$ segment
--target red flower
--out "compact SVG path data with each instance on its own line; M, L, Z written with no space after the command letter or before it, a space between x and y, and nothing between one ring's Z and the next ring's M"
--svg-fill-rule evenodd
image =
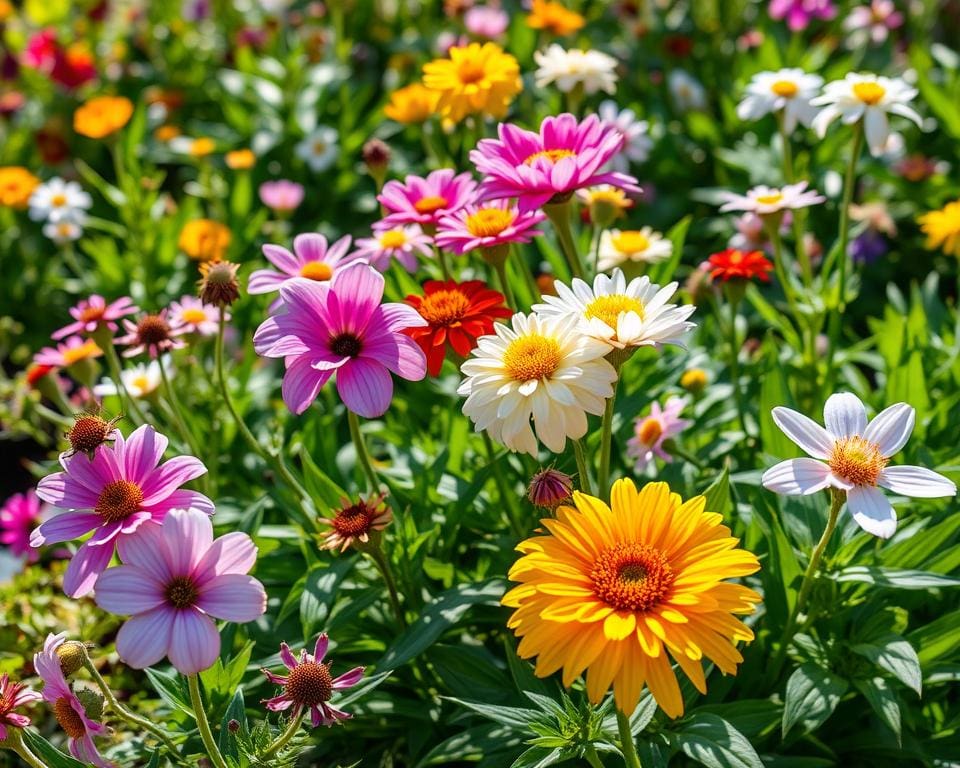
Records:
M415 308L429 325L422 327L410 328L405 331L423 350L426 355L429 375L435 376L439 374L445 355L447 343L460 357L466 357L474 347L476 337L492 334L495 319L510 317L513 312L504 305L504 295L488 288L484 282L475 280L461 283L453 281L427 281L424 285L424 296L411 295L406 298L406 302Z
M743 251L731 248L709 256L707 265L712 281L720 278L725 282L734 279L742 279L746 280L757 278L764 282L769 282L768 273L773 270L773 264L759 251Z

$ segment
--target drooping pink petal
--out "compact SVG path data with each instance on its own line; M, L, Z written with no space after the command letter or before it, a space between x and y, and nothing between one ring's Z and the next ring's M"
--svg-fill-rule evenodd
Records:
M144 495L143 506L151 506L166 498L180 486L206 473L206 467L199 459L189 456L177 456L142 475L142 487Z
M305 356L295 360L289 364L283 378L282 389L283 400L287 407L295 414L303 413L316 398L319 391L332 375L332 371L317 371L311 367L311 360Z
M363 678L364 672L364 667L357 667L339 676L333 680L333 689L345 689L357 684Z
M219 634L213 620L194 609L175 611L171 630L168 654L169 660L180 673L185 675L196 674L211 667L219 656L221 642Z
M196 604L201 610L218 619L240 623L245 623L259 618L266 611L266 593L262 584L250 575L232 573L215 577L202 588Z
M69 597L82 597L90 593L93 589L98 577L108 566L112 557L114 549L113 545L93 546L84 543L73 556L65 572L63 581L64 591Z
M346 407L355 413L366 418L380 417L389 407L393 393L393 383L387 368L377 361L366 358L355 358L338 370L336 382L338 392Z
M97 579L95 599L98 606L112 613L122 615L136 615L156 608L165 603L164 583L156 579L149 571L134 565L122 565L105 570Z
M211 579L224 574L246 574L253 566L256 560L257 549L252 540L247 534L240 532L230 532L216 539L195 567L194 572L194 579L199 584L204 584Z
M154 665L168 654L174 619L176 612L171 608L164 606L147 612L138 614L127 620L119 630L116 641L116 646L118 654L125 664L136 669L141 669Z

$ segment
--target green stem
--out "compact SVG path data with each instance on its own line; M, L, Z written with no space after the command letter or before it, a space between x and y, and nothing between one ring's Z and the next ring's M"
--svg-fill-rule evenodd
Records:
M170 383L169 376L164 365L159 365L162 381L164 386L164 390L176 428L194 455L199 455L191 432L184 421L180 407L178 398Z
M506 264L506 259L499 259L494 262L494 265L502 291L506 299L508 307L515 310L519 308L513 291L508 278Z
M794 319L799 319L792 284L786 269L782 245L782 240L779 230L779 222L771 219L765 222L766 228L774 250L774 260L775 272L783 290Z
M617 709L616 713L618 728L624 760L625 768L642 768L636 749L630 723L629 717Z
M267 748L259 757L261 761L271 757L282 749L293 737L299 731L304 715L304 710L292 716L288 725L284 730Z
M727 300L730 308L729 331L731 380L736 410L742 431L749 436L746 425L740 387L739 362L739 353L740 349L737 334L738 301Z
M584 278L584 270L576 247L570 222L571 203L566 201L561 203L547 204L543 206L543 210L550 219L558 238L561 248L573 277Z
M610 466L612 446L612 428L617 388L615 382L613 393L606 401L602 421L601 433L600 460L597 482L599 493L606 494L609 482Z
M446 255L444 250L434 245L435 254L440 265L443 277L445 281L449 281L452 279Z
M592 768L603 768L603 765L593 744L591 743L586 746L584 755Z
M519 265L519 269L521 273L531 297L531 303L537 303L541 296L540 289L536 282L535 276L519 247L514 245L514 263ZM516 311L520 307L509 307Z
M195 714L199 732L208 755L215 768L229 768L219 750L215 741L205 712L199 685L199 678L197 674L188 675L188 684L192 708Z
M589 495L593 495L592 487L588 467L585 456L584 448L581 440L573 440L575 455L580 481L580 487L581 491Z
M19 755L27 764L31 768L47 768L46 764L44 763L27 747L22 738L21 729L13 726L8 726L6 739L0 747L4 747L9 749Z
M525 533L521 512L515 507L515 499L513 494L509 493L493 443L487 432L483 430L482 435L490 464L493 469L494 480L497 487L500 502L506 510L510 524L514 534L518 538L523 538Z
M803 240L803 232L801 210L793 210L793 225L795 244L794 248L797 260L800 265L804 284L808 289L811 284L813 276L811 264ZM785 129L784 113L782 111L777 114L783 150L784 179L787 184L792 184L795 178L791 139L789 134Z
M380 543L376 542L373 546L364 549L375 563L382 577L387 588L390 601L395 616L402 629L406 629L408 625L400 602L396 584L389 561L380 547Z
M357 454L357 458L369 486L369 492L377 492L379 485L377 476L372 464L366 445L361 432L358 417L354 412L348 409L348 422L351 436Z
M146 417L133 396L127 391L122 379L121 366L113 342L112 334L107 327L94 333L94 340L103 351L106 358L111 377L117 390L122 409L128 404L130 408L141 424L148 423ZM156 361L162 368L163 360L162 356Z

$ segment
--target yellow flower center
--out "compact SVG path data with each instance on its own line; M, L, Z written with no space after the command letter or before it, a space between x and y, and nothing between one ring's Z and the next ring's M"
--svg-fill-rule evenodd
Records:
M511 342L504 355L503 362L504 367L511 378L516 381L523 382L548 378L554 374L560 366L562 357L559 343L553 338L534 333L517 339Z
M587 305L584 314L586 319L598 318L612 329L616 329L620 313L635 312L641 320L645 317L644 303L634 298L620 294L598 296Z
M611 236L611 242L615 249L622 253L631 255L643 252L649 247L650 243L649 239L640 231L632 231L628 230L619 232Z
M203 322L207 319L206 313L202 309L196 308L187 308L182 313L182 318L186 323L193 324L197 324Z
M62 222L57 226L57 230L58 234L64 237L67 237L71 235L72 231L71 225L67 222Z
M872 486L876 485L882 471L888 463L888 459L882 456L879 446L875 443L870 442L858 435L854 435L836 441L829 457L828 463L834 474L857 486L867 485Z
M783 200L783 194L777 192L765 195L760 195L755 197L755 201L763 205L773 205Z
M61 194L57 194L51 197L51 205L54 207L61 207L67 204L67 199L65 195Z
M116 480L104 486L100 493L94 509L95 513L101 517L106 524L121 521L139 510L144 498L143 490L136 483L126 480Z
M619 543L605 549L596 559L590 574L595 594L599 599L620 610L644 612L652 609L668 595L675 578L666 556L659 550L648 545L637 543Z
M88 340L79 346L68 348L63 352L64 361L67 366L71 365L81 360L97 356L100 350L93 340Z
M523 162L528 166L532 165L538 160L542 158L549 160L551 164L556 164L560 159L577 156L574 151L567 149L554 149L550 150L545 150L534 153L527 157Z
M654 445L663 433L662 425L659 419L653 418L646 418L640 425L637 430L637 436L640 442L646 446L650 446Z
M332 278L333 270L326 262L316 260L304 263L301 267L299 273L301 277L316 281L326 281Z
M425 296L419 307L419 313L432 326L448 326L461 320L469 309L470 303L468 297L458 290L440 290Z
M794 82L786 80L778 80L771 85L771 90L775 95L786 98L793 98L798 92L798 86Z
M194 140L191 144L189 150L189 155L196 157L203 157L213 152L215 148L215 142L211 139L206 137L202 137Z
M476 83L484 79L486 75L486 71L483 62L475 59L468 59L460 62L455 73L462 84L467 85Z
M429 214L444 208L449 204L447 199L441 196L428 196L421 199L414 204L416 211L422 214Z
M864 82L854 84L852 89L855 97L867 105L872 106L880 102L885 95L886 91L884 87L875 82Z
M327 147L326 143L320 140L313 141L312 148L313 154L318 155L323 155L326 151Z
M138 375L131 380L132 387L142 392L147 391L150 387L149 379L144 375Z
M405 234L402 230L390 230L380 235L380 245L385 249L395 249L403 247L407 242L407 238Z
M513 223L515 216L512 211L498 208L485 208L477 211L467 217L465 223L469 232L476 237L493 237L498 235Z

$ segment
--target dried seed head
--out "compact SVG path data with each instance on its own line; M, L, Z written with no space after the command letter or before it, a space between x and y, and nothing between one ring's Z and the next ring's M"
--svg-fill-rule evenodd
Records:
M239 265L231 262L217 259L201 263L200 267L201 277L199 284L199 296L204 303L211 304L220 307L231 305L240 297L237 275Z

